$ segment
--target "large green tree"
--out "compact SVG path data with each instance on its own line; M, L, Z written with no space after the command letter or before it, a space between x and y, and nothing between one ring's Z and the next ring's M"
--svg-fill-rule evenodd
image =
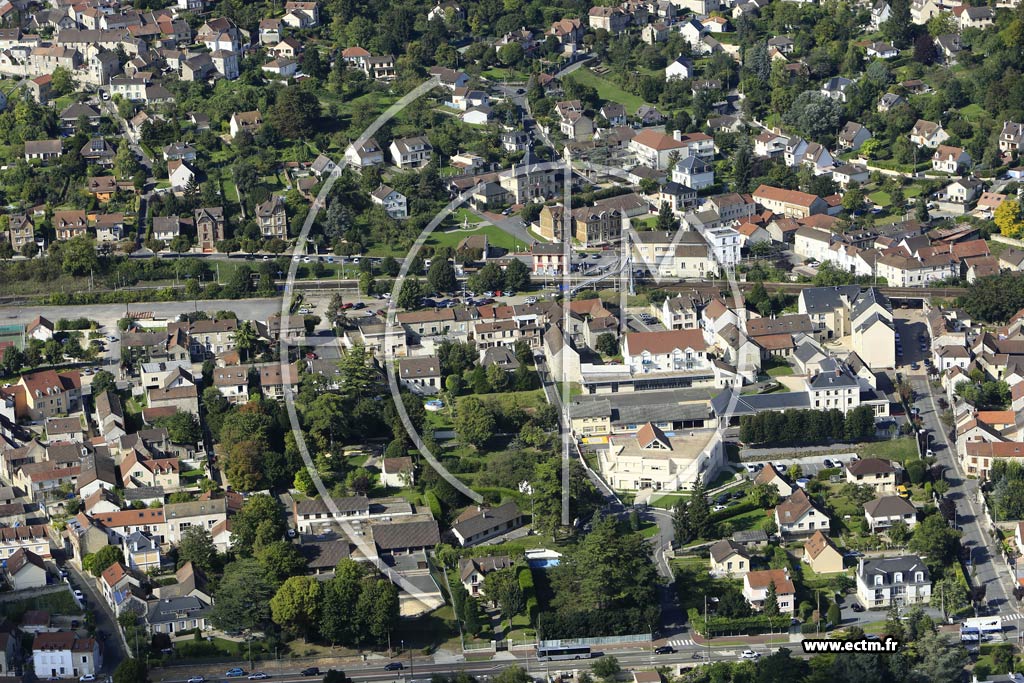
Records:
M306 638L311 632L315 632L315 627L319 617L323 591L320 583L316 578L307 576L294 576L284 581L270 602L271 613L274 622L286 630Z
M275 586L267 579L265 570L256 559L242 559L229 564L225 569L223 578L215 593L215 601L211 611L211 620L216 627L228 631L258 630L265 626L271 619L270 602L276 592Z

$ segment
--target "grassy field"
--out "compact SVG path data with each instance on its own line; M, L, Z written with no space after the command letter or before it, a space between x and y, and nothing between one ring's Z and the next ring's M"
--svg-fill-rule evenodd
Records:
M517 249L525 250L527 245L494 225L486 224L476 230L466 230L456 229L444 231L434 231L427 240L427 244L436 247L450 247L454 249L464 238L481 233L487 235L488 241L491 246L498 247L513 252Z
M2 606L2 613L6 616L18 621L25 612L31 610L44 610L56 615L80 615L83 611L78 607L69 589L17 601L4 602Z
M863 458L869 458L873 457L897 461L902 463L919 457L915 440L911 437L904 437L899 439L861 444L857 446L856 451Z
M891 205L892 201L889 193L884 191L879 190L866 195L870 200L879 206L885 208Z
M631 114L636 112L637 108L645 103L643 99L625 91L610 81L594 73L589 68L581 68L571 73L571 77L583 84L596 88L601 99L621 103Z
M987 115L987 112L978 104L974 103L962 108L959 110L964 119L970 122L975 122L983 116Z

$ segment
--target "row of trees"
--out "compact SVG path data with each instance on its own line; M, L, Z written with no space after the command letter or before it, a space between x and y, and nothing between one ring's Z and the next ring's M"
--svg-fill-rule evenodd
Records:
M869 406L860 406L844 414L840 409L818 410L803 410L791 409L783 412L767 411L741 417L740 426L740 440L747 444L771 443L776 444L808 444L841 441L855 442L872 439L875 435L874 410Z

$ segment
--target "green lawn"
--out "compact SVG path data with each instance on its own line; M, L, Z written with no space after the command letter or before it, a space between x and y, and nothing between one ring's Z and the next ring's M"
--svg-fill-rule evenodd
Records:
M222 180L221 182L223 195L226 201L237 203L239 199L238 193L234 182L230 180Z
M569 386L569 395L571 399L582 394L581 384L570 381ZM556 382L556 385L559 396L563 396L564 387L564 383L560 382Z
M975 122L987 113L979 104L973 103L964 107L959 110L962 117L969 122Z
M4 615L18 621L25 612L31 610L45 610L55 615L81 615L82 611L75 602L69 589L17 601L4 602L1 609Z
M788 363L782 362L775 362L770 364L766 371L767 375L771 377L790 376L793 374L793 368Z
M663 509L672 509L678 501L690 498L690 494L686 493L673 493L671 494L663 494L651 497L649 503L651 506Z
M570 74L577 82L595 87L601 99L618 103L623 105L630 114L635 113L638 107L646 103L638 96L628 93L612 82L592 72L589 68L584 67L578 69Z
M490 245L514 252L518 248L523 251L527 248L526 244L493 225L486 224L475 230L464 230L458 229L443 231L434 231L427 240L427 244L437 247L448 247L455 248L461 241L467 237L481 233L487 235L488 241Z
M868 199L869 199L876 204L884 208L890 206L892 202L890 194L887 192L879 190L871 193L867 195Z
M919 184L914 183L907 186L903 188L905 198L911 198L920 196L924 188Z
M869 458L873 457L892 460L903 463L909 460L918 458L917 446L914 437L903 437L898 439L861 444L855 449L861 458Z

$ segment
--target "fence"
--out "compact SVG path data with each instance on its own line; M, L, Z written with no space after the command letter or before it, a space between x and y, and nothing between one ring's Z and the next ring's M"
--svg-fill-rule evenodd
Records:
M635 643L649 643L654 639L651 633L617 636L548 640L540 640L537 647L556 647L579 646L609 645Z

